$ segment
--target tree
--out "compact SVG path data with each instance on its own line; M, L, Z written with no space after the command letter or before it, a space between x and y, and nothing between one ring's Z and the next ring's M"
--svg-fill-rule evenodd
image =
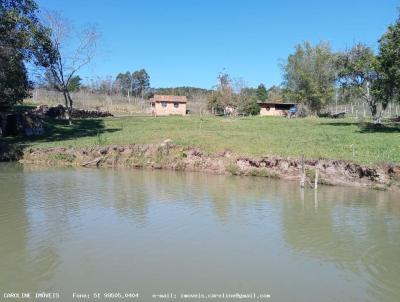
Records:
M236 107L236 102L234 92L232 85L232 81L230 77L227 73L219 73L218 77L218 83L214 90L208 97L208 109L214 112L220 112L224 110L227 106L232 107Z
M99 34L95 27L86 27L78 32L73 31L71 24L59 14L54 12L52 13L48 12L46 15L46 20L51 31L50 37L54 50L41 59L48 65L47 70L51 73L55 83L55 88L59 91L63 93L66 109L67 107L67 119L70 120L70 111L73 105L73 101L71 97L69 88L71 81L77 72L83 67L89 64L92 60L96 53Z
M284 93L282 89L278 86L272 85L268 90L268 98L267 98L269 102L282 102L284 97Z
M263 101L267 100L268 96L268 92L264 84L261 84L257 87L256 92L256 96L259 101Z
M28 78L25 62L31 62L37 65L41 64L40 60L44 54L51 52L52 48L48 29L41 24L36 15L38 8L34 0L1 0L0 3L0 103L0 111L10 110L16 102L20 102L29 95L30 84Z
M144 93L149 89L150 85L150 78L145 69L141 69L132 73L132 89L136 96L140 96L143 98Z
M294 54L289 55L286 64L282 66L284 79L284 86L287 98L292 101L306 104L314 113L318 113L326 104L332 100L334 94L335 76L335 71L334 56L331 51L330 45L326 43L320 43L314 47L309 42L305 42L297 46Z
M25 98L29 96L28 90L29 90L31 86L28 80L27 72L23 61L20 55L16 54L7 54L3 49L0 53L0 112L5 112L10 110L16 103L21 101Z
M253 95L249 94L246 94L241 98L242 100L240 104L239 102L238 109L239 114L246 115L258 115L260 112L260 107L257 102L257 97Z
M395 24L389 26L387 32L383 35L379 41L379 53L377 57L379 75L373 92L376 98L380 99L384 106L392 101L400 102L400 15Z
M133 81L131 73L127 71L126 73L119 73L116 78L116 79L123 94L127 95L129 103L131 102L130 97L132 89Z
M378 106L379 99L373 96L372 90L378 77L377 66L377 60L371 48L370 48L363 44L359 43L349 50L338 54L337 59L337 66L338 70L337 77L340 85L345 89L350 90L353 95L360 97L366 102L370 109L375 124L376 123L380 123L380 117L382 112L378 112Z

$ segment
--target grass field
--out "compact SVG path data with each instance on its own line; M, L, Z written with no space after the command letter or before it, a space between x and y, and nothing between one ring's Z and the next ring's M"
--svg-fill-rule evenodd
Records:
M297 157L303 155L308 158L325 158L350 160L354 162L367 164L386 163L400 163L400 124L386 124L380 127L373 127L368 124L362 124L352 119L345 119L337 120L312 118L300 119L287 119L279 117L250 117L236 118L202 117L166 117L162 118L140 117L131 117L109 118L90 120L75 120L73 126L66 126L64 122L46 122L46 136L26 141L16 140L8 141L12 143L22 143L27 146L45 147L60 146L72 146L76 147L96 145L144 143L159 143L166 139L172 139L175 143L186 146L196 146L207 152L218 152L228 148L237 154L246 155L270 155L293 156Z

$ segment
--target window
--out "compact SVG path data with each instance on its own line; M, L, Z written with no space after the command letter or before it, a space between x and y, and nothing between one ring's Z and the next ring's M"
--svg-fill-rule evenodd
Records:
M275 107L276 110L289 110L291 106L290 104L277 104Z
M268 105L266 108L267 111L270 111L270 107Z
M161 102L162 107L167 107L167 102L163 101L165 102Z
M179 103L175 102L174 103L174 107L177 108L179 107Z

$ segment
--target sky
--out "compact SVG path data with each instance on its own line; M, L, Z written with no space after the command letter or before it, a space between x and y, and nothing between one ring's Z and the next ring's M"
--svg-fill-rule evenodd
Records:
M282 80L281 65L289 54L293 53L295 45L307 40L315 44L321 41L329 42L334 50L343 50L358 42L362 42L377 50L379 45L377 41L386 30L388 25L395 22L398 15L399 0L340 0L333 1L255 0L145 0L38 0L39 8L43 10L58 11L77 28L90 24L95 24L101 33L99 53L91 65L83 69L79 74L83 79L100 77L115 76L120 72L133 71L143 68L150 74L151 87L165 87L192 86L210 89L216 84L218 72L227 72L234 79L242 79L250 88L262 83L268 87L281 84Z

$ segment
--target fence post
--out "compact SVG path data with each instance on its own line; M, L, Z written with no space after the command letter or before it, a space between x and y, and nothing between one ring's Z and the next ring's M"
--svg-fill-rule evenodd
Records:
M304 155L302 155L301 160L301 174L300 187L303 188L304 188L305 184L305 168L304 159Z
M319 170L320 169L316 168L315 173L314 189L317 190L318 186Z

